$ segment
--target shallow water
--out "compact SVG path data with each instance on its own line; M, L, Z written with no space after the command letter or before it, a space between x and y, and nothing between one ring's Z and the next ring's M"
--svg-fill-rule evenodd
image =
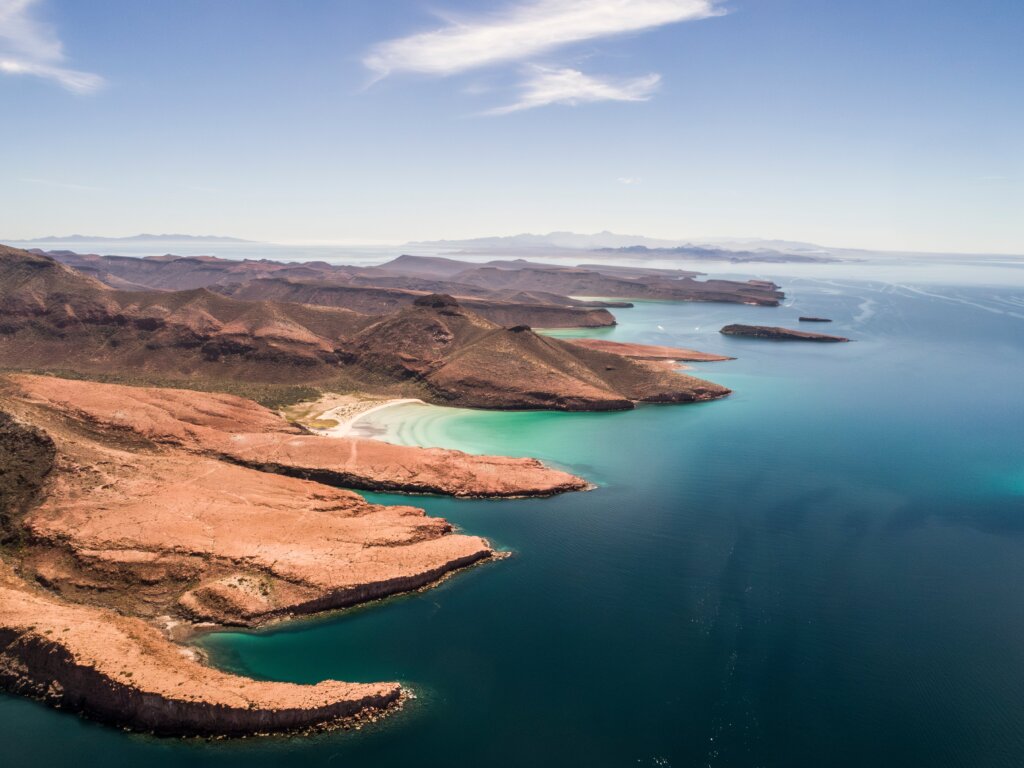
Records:
M0 697L0 729L7 765L411 765L931 766L1024 764L1024 413L1024 272L1018 284L960 285L797 278L786 280L787 306L777 309L718 305L645 303L617 312L621 325L586 336L685 346L737 356L736 361L695 365L693 371L736 390L728 400L686 407L652 406L615 414L488 413L402 405L367 417L389 440L543 458L596 481L598 490L553 499L484 502L425 497L416 502L515 553L512 558L472 569L427 592L268 632L217 634L203 642L221 666L261 677L292 681L400 679L419 696L402 714L355 734L232 742L170 741L122 734L14 697ZM837 322L814 328L856 338L848 345L788 344L722 337L716 329L729 322L793 323L799 314L824 314Z

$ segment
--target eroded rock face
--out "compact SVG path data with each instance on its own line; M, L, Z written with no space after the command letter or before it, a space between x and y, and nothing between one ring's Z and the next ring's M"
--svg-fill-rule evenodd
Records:
M168 735L232 735L295 731L335 723L348 717L383 711L398 702L402 690L397 683L354 684L327 680L315 685L262 682L220 672L196 661L188 650L171 643L158 630L142 621L97 608L58 601L18 579L7 566L0 562L0 687L117 725Z
M7 413L0 411L0 544L18 540L21 534L19 520L28 507L41 496L44 484L53 467L56 451L53 441L44 432L18 420Z

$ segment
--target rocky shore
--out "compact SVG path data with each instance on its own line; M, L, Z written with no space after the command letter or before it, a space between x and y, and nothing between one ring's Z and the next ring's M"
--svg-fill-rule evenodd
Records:
M196 624L248 626L340 608L428 586L460 569L495 556L490 544L414 507L373 505L340 484L477 496L545 495L587 487L585 481L528 459L471 456L460 452L406 448L368 440L328 438L309 434L269 410L238 397L177 390L131 387L26 375L0 377L0 520L4 545L0 586L0 686L127 727L172 734L229 735L300 730L386 709L397 702L402 691L396 683L358 685L329 681L310 686L258 682L209 669L159 628Z
M402 691L398 683L354 684L327 680L312 686L258 681L217 671L196 660L187 648L174 644L149 623L108 610L58 600L18 578L8 566L0 562L0 687L122 727L165 735L238 736L250 734L289 732L344 724L350 718L374 716L398 705Z

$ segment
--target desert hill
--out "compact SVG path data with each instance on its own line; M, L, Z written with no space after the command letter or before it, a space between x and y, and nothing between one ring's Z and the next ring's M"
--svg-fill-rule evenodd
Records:
M412 306L379 318L339 308L273 301L244 301L202 289L186 291L125 291L113 289L46 256L0 246L0 361L9 370L49 370L89 375L128 374L140 381L191 381L207 387L237 382L330 387L418 396L431 402L482 408L550 408L575 410L631 408L635 402L687 402L725 396L728 389L635 360L539 336L525 326L506 328L469 311L451 297L431 295L414 299Z

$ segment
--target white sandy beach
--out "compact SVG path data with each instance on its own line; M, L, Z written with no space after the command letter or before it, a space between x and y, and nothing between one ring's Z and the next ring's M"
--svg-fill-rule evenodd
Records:
M309 413L309 417L300 422L313 433L330 437L347 437L351 435L353 428L359 420L368 415L394 406L413 403L424 403L418 398L404 398L383 400L369 399L360 399L353 397L334 397L329 408L322 410L312 409ZM315 426L314 422L335 421L336 425L325 427Z

